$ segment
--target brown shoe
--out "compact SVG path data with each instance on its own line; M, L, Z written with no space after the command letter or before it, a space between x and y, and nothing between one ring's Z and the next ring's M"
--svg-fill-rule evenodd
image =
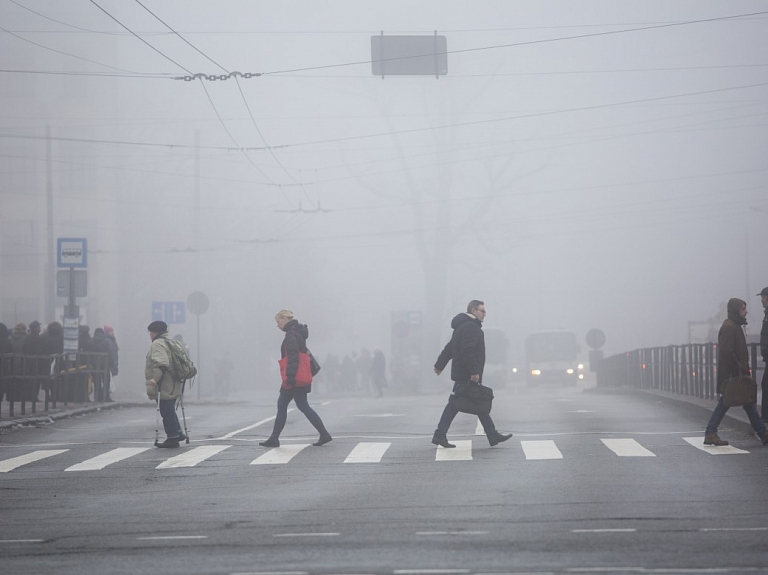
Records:
M729 442L724 440L720 439L717 433L706 433L704 440L704 445L721 446L725 446L729 445Z

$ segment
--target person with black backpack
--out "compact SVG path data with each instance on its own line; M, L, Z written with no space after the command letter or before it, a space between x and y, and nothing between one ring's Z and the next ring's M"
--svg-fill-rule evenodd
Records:
M167 437L164 442L154 444L160 448L178 448L181 441L186 439L177 416L175 405L177 399L181 396L183 389L183 382L179 376L174 373L172 351L169 343L168 326L164 321L153 321L147 328L152 341L150 349L146 357L145 375L147 395L150 399L158 402L158 408L163 421L163 426Z

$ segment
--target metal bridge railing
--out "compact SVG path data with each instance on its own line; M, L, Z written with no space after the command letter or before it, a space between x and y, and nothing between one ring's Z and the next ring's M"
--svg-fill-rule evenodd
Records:
M89 402L92 393L95 401L102 401L106 396L106 386L109 380L108 363L108 354L101 352L83 352L49 355L0 354L0 408L2 402L8 403L8 415L14 418L16 405L20 407L21 415L26 415L28 404L33 414L38 412L38 403L43 403L43 411L56 408L59 401L66 405L70 402L79 403ZM45 393L40 401L40 391Z
M597 387L618 387L627 386L640 389L650 389L707 399L716 399L716 369L717 345L713 343L705 343L640 349L604 358L596 370ZM749 346L752 375L759 381L765 368L763 362L759 360L759 345L752 342Z

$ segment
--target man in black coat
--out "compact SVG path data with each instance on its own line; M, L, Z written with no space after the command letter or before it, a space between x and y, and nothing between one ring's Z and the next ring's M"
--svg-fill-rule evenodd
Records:
M704 445L725 446L730 443L718 437L717 429L729 408L724 405L723 394L725 390L725 385L728 380L742 375L751 375L749 365L749 354L743 327L747 325L747 309L746 302L738 298L731 298L727 305L728 316L724 321L719 331L717 350L717 393L721 395L706 427ZM752 427L764 445L768 445L768 432L765 425L760 419L755 402L743 406Z
M453 390L432 438L432 443L449 449L456 446L447 442L447 432L458 411L453 400L458 385L468 383L481 384L485 360L485 347L482 323L486 314L484 302L472 299L468 304L466 313L460 313L452 319L451 326L454 330L451 339L440 354L434 366L435 374L440 375L448 362L452 361L451 378L454 382ZM513 434L502 434L497 431L489 414L478 416L491 446L494 446L510 438Z
M766 287L758 294L761 298L761 302L764 309L764 316L760 336L760 345L762 358L764 362L764 367L761 385L762 393L762 398L761 415L763 422L768 422L768 287Z

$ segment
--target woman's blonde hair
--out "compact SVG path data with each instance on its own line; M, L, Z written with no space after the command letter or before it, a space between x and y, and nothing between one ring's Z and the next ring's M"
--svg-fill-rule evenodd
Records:
M287 309L283 309L276 313L275 319L283 318L286 319L291 320L295 317L292 311Z

